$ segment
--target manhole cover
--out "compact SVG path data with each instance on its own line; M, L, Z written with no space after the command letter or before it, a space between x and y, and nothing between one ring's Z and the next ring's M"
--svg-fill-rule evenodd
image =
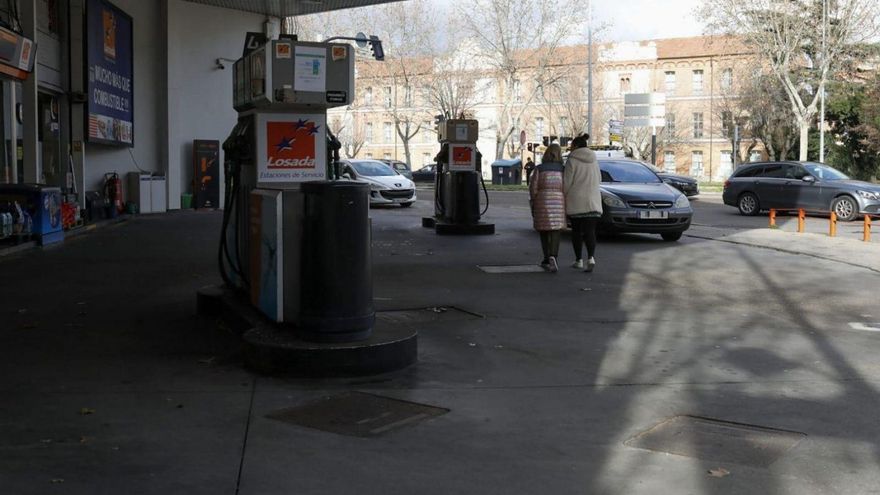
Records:
M455 321L475 319L481 319L482 315L470 312L451 306L437 306L433 307L414 309L381 311L376 313L376 320L390 324L403 324L426 323L441 321Z
M375 437L421 421L447 413L448 409L421 404L360 392L349 392L339 395L327 397L297 407L284 409L271 413L266 417L293 424L339 434L362 437Z
M529 264L531 265L478 265L479 269L486 273L493 274L524 273L533 273L546 272L540 265Z
M629 446L659 452L663 452L712 461L727 462L760 467L769 466L807 435L801 433L691 416L677 416L660 423L624 443Z

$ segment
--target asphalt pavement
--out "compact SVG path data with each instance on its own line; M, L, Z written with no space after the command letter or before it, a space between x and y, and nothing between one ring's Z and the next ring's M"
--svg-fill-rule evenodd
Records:
M215 266L220 213L180 212L141 217L92 232L55 247L18 252L0 259L0 391L0 494L196 494L371 493L734 494L880 494L880 370L876 357L880 328L876 299L880 245L848 237L767 229L762 218L744 218L706 195L694 201L696 225L677 243L664 242L658 236L628 235L601 239L593 274L567 268L572 259L565 235L558 274L530 270L540 258L540 243L532 229L524 193L492 193L486 220L496 223L495 236L438 237L419 221L432 210L426 194L410 209L372 209L374 294L381 324L411 325L419 329L420 358L417 365L388 375L315 380L255 375L243 367L236 335L224 323L195 317L195 290L220 281ZM487 273L478 266L506 267L513 273ZM328 412L321 404L339 404Z

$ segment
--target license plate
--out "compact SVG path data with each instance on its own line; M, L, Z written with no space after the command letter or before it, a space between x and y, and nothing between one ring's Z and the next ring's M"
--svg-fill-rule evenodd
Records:
M641 219L668 219L668 212L660 210L638 210L638 217Z

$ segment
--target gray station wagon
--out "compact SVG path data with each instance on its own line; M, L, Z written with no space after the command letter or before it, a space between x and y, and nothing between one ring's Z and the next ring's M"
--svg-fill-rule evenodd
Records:
M782 162L764 162L745 165L734 172L724 185L723 200L726 205L736 206L743 215L757 215L762 211L772 209L789 210L804 209L811 212L835 212L840 221L852 221L861 214L880 214L880 185L851 179L841 172L824 164L809 162L786 161Z

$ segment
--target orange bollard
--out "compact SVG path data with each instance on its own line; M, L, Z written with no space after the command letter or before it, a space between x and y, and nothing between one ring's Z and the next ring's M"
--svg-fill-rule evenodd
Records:
M803 209L799 209L798 212L798 233L803 233L805 229L805 210Z
M829 231L829 236L831 237L835 237L837 232L837 216L835 212L831 212L830 214Z
M769 214L769 227L771 228L775 228L777 227L776 222L776 210L774 209L770 209Z
M871 234L871 218L869 215L865 215L864 219L863 236L863 242L870 242Z

